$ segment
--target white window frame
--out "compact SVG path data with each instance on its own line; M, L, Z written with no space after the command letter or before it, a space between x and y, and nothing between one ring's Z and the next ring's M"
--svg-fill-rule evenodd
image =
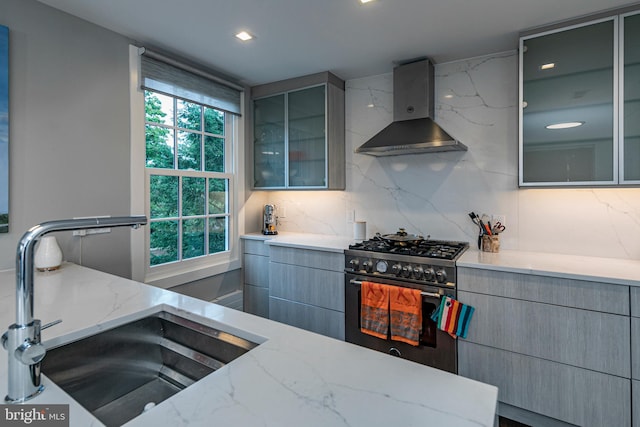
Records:
M233 135L232 147L229 162L225 161L225 167L229 168L225 173L230 175L229 212L229 251L152 267L149 264L149 227L144 227L144 233L131 233L132 279L163 288L168 288L241 268L239 236L244 232L244 214L240 203L244 198L245 179L240 167L244 154L244 118L226 114L225 129ZM146 158L144 92L140 87L140 56L138 47L130 45L129 49L130 81L130 135L131 211L135 213L144 212L149 217L148 171L145 165ZM244 93L241 108L244 112Z

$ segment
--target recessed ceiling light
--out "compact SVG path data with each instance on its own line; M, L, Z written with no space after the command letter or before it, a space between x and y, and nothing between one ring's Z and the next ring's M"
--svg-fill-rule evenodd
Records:
M444 98L448 99L452 99L453 97L453 95L451 94L448 94L444 95Z
M542 64L540 67L541 70L546 70L555 68L555 63L545 63L547 64Z
M360 0L361 3L364 4L374 1L372 0Z
M577 121L575 122L567 122L552 124L545 126L546 129L556 130L557 129L566 129L571 128L578 127L584 124L586 122L582 121Z
M247 41L252 39L255 37L246 31L241 31L235 35L235 37L243 41Z
M367 107L370 108L374 108L375 106L375 104L374 103L371 103L367 104Z

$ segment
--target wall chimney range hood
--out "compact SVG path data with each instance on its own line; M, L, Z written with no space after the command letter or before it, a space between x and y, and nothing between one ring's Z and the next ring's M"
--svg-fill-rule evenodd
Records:
M434 105L434 69L432 64L427 58L397 66L393 71L393 122L354 151L358 153L376 156L387 156L452 151L466 151L467 147L452 137L433 121Z

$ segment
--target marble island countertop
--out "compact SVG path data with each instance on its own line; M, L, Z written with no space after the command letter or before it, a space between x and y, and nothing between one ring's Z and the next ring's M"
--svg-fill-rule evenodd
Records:
M494 425L497 388L448 373L214 304L72 264L64 264L59 271L35 274L35 317L46 323L62 317L63 322L43 331L43 341L46 347L57 346L162 310L166 310L257 342L259 346L131 421L127 426L209 426L215 424L245 426L359 426L380 425L473 427ZM71 426L98 426L102 424L44 376L46 391L28 403L39 404L69 403ZM13 271L2 271L0 275L0 316L6 327L15 322L15 277ZM7 395L7 351L0 351L0 394Z

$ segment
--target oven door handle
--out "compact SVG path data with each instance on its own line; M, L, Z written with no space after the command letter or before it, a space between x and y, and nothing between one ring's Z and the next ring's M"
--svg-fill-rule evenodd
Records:
M421 295L424 296L436 298L440 298L442 295L438 293L426 292L422 292L421 290ZM350 283L356 285L361 285L362 283L362 281L352 279L351 278Z

